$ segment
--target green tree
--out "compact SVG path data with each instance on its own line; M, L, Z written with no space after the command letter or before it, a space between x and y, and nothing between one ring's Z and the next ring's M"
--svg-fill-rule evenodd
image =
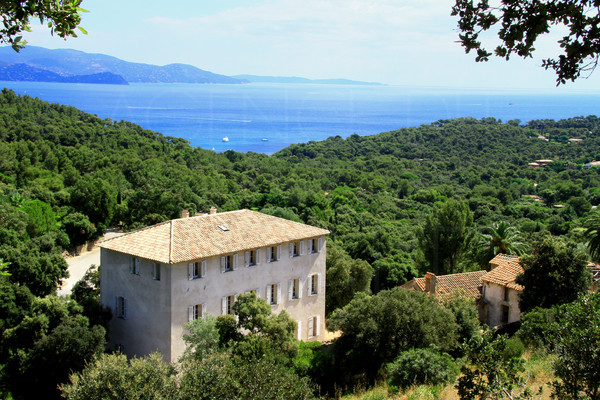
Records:
M86 368L79 372L73 373L70 377L70 382L59 386L64 398L68 400L84 400L93 399L120 400L124 399L135 400L153 399L162 400L181 398L177 392L177 385L173 377L176 371L173 365L166 363L158 352L143 358L133 358L129 361L126 356L118 353L101 355L88 364Z
M182 357L183 360L192 358L202 360L219 349L219 332L217 328L217 317L211 315L207 315L203 317L196 319L185 324L185 328L186 330L183 336L183 339L186 345L186 348Z
M455 364L453 358L446 354L441 354L434 348L427 348L425 349L411 349L401 353L395 361L387 365L388 375L388 384L402 388L406 388L415 385L447 385L454 382L458 373L458 369Z
M490 260L494 258L498 254L504 254L521 255L525 249L525 244L523 243L523 239L517 230L505 221L494 222L490 227L486 228L486 233L482 235L481 246L483 249L482 264L487 266Z
M493 332L488 331L483 335L478 335L474 337L467 343L463 347L468 364L461 368L462 375L458 380L456 387L461 400L515 399L534 399L533 394L527 387L527 380L524 374L523 358L503 357L507 344L507 337L502 335L494 337Z
M568 80L574 81L583 73L592 71L596 66L600 52L600 34L596 28L600 23L600 13L595 2L590 0L559 0L555 1L543 0L534 0L526 2L515 0L505 0L498 6L490 6L488 0L479 1L476 5L473 0L456 0L452 12L452 16L458 16L459 39L466 52L477 51L476 61L488 61L492 53L485 49L479 37L485 31L497 29L499 43L492 54L507 60L513 55L525 58L532 57L535 50L534 45L539 36L549 33L552 27L566 27L568 31L558 42L563 52L554 58L543 59L542 67L554 70L557 76L557 84L563 84Z
M452 199L440 204L436 204L432 214L427 217L423 226L418 233L419 247L426 261L425 269L438 275L457 273L460 257L468 247L471 236L470 230L473 220L473 216L466 203Z
M342 249L336 246L329 246L327 250L327 260L326 302L327 314L338 308L342 307L349 303L357 292L362 292L369 293L369 288L374 269L365 260L353 259Z
M75 283L71 291L71 298L75 300L83 309L83 315L87 317L91 325L100 325L107 329L111 316L111 312L109 308L103 307L100 301L100 267L96 267L95 265L91 265L82 278Z
M588 268L585 255L578 251L574 243L565 243L558 238L547 236L534 244L532 253L521 257L521 264L525 272L518 276L516 282L525 287L519 299L521 311L528 312L536 307L549 308L554 305L572 302L577 298L579 294L584 293L588 290L591 284L591 275Z
M384 291L372 296L359 292L349 304L333 313L328 321L329 330L341 330L341 335L335 343L336 362L352 370L365 372L373 379L383 363L393 361L400 352L413 348L423 348L434 344L442 351L450 351L457 346L457 333L458 327L451 311L442 307L437 300L422 293L406 290L399 287Z
M24 31L30 31L30 18L39 19L40 23L47 24L50 28L52 34L56 33L60 38L77 37L75 30L77 28L85 34L85 30L79 26L81 19L79 13L85 11L79 7L83 0L72 0L56 2L50 2L39 0L35 0L24 2L16 2L4 0L0 2L0 12L3 18L4 23L2 29L0 29L0 42L10 45L17 51L23 47L26 43L19 34Z
M553 383L556 398L563 400L572 399L582 399L596 400L600 399L600 359L597 352L600 347L600 294L595 293L582 296L572 303L562 305L553 308L554 321L547 326L546 333L549 349L557 356L553 363L554 375L560 379Z
M388 257L377 260L373 263L374 275L372 286L374 292L378 292L379 290L388 289L401 285L419 275L415 262L411 256L412 255L399 251L391 254Z
M600 212L594 211L589 215L585 221L585 225L587 229L585 235L588 241L587 246L591 256L593 260L597 261L600 260Z
M50 205L39 200L31 200L23 202L21 209L28 215L27 231L30 237L37 237L49 232L57 230L57 219L55 214Z
M102 353L104 349L106 330L100 326L90 327L87 318L81 315L81 307L72 301L66 301L53 296L42 298L33 298L30 308L18 323L2 332L3 342L0 363L5 364L1 374L2 382L10 391L15 399L24 399L33 398L43 392L47 398L60 398L57 389L58 384L67 382L70 372L81 370L93 357Z
M115 212L117 201L117 193L116 188L102 178L86 175L79 180L71 190L71 204L78 210L82 212L89 217L90 221L107 225L110 223Z

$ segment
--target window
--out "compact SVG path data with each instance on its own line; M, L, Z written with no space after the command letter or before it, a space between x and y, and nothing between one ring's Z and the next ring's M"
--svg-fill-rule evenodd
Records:
M301 321L296 321L297 326L296 328L295 335L297 339L298 340L302 340L301 331Z
M120 318L125 319L126 317L126 300L123 296L118 296L116 299L116 314L117 318Z
M236 254L232 254L234 255L229 255L221 256L221 272L227 272L235 270L237 267L237 261L238 255Z
M315 253L319 252L321 247L322 247L323 242L323 238L314 238L308 240L308 252L311 253Z
M160 280L161 278L161 267L159 263L154 262L153 265L153 271L152 276L154 280Z
M320 291L320 283L321 285L320 278L320 274L314 274L309 276L309 295L315 295L319 293Z
M233 308L236 298L236 294L234 294L222 297L222 314L225 315L225 314L234 315Z
M190 262L188 265L188 279L191 280L200 278L204 278L206 275L207 262L208 261L204 260L200 262Z
M276 261L280 259L281 247L282 246L269 246L271 247L267 247L267 260L268 262L272 262Z
M139 258L135 257L131 257L130 260L130 266L129 264L130 269L130 273L135 275L139 275L140 273L140 262Z
M266 286L266 299L267 303L271 305L275 305L279 304L280 297L281 295L280 286L279 282L275 284L271 284Z
M199 319L204 317L206 312L206 303L201 303L203 304L198 304L191 306L188 307L188 321L191 321Z
M259 250L250 250L245 252L244 257L244 262L247 267L253 266L258 264L259 262Z
M315 337L319 335L319 327L320 319L318 315L310 318L309 317L308 324L308 337L311 338Z
M510 289L508 287L504 287L504 301L509 301L509 293Z
M300 298L302 289L301 288L301 280L298 278L294 279L292 279L288 281L288 300L295 300Z
M504 324L507 324L509 320L509 310L510 310L508 305L502 305L502 321L500 321Z

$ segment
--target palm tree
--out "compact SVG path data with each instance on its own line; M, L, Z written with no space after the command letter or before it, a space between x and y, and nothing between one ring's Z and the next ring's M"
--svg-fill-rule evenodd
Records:
M590 213L585 222L586 229L585 236L588 240L587 247L589 251L590 255L594 261L598 261L600 258L600 213L597 211Z
M498 254L505 254L520 255L525 251L526 246L522 241L523 239L517 229L513 227L506 221L494 222L491 227L486 228L487 232L483 234L481 243L484 248L484 255L483 260L486 264Z

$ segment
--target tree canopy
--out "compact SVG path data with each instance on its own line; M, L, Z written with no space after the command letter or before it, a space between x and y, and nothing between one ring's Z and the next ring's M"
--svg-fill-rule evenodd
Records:
M542 60L542 67L556 71L557 85L576 80L584 73L593 71L597 65L600 52L600 12L596 1L588 0L534 0L528 1L504 0L497 6L491 5L489 0L476 1L472 0L456 0L451 15L459 17L458 24L460 42L468 54L473 49L476 53L476 61L488 61L490 56L494 55L507 60L513 55L525 58L532 57L535 51L535 44L541 35L548 34L551 30L560 31L564 27L568 31L558 42L561 54ZM480 36L486 31L496 29L499 43L493 51L487 50Z

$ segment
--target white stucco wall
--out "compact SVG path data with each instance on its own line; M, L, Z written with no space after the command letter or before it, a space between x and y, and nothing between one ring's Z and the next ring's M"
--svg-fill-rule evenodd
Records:
M521 318L521 312L519 306L519 296L520 292L515 290L509 289L508 296L508 301L505 300L505 287L500 285L488 282L483 282L483 296L484 302L487 306L487 316L486 320L489 326L492 327L503 325L502 316L502 306L505 305L509 307L508 323L519 321Z
M206 277L188 280L188 262L172 265L162 265L160 282L152 279L152 262L141 259L140 276L129 273L129 255L103 249L101 255L101 295L103 305L110 307L115 315L115 296L127 297L127 319L113 318L111 322L110 340L113 346L121 344L126 355L144 355L156 350L162 352L166 360L175 361L182 353L185 347L182 337L185 323L189 320L188 306L205 303L207 313L217 316L222 314L222 296L242 294L251 290L257 290L259 297L266 299L266 285L279 283L281 296L277 305L272 305L272 312L277 313L285 309L299 325L299 339L306 341L323 339L324 334L325 298L326 242L323 236L321 249L317 252L308 254L308 242L304 239L303 254L290 258L290 243L282 243L279 260L267 263L267 248L260 248L259 265L244 267L244 252L239 252L237 269L221 273L221 256L206 259ZM289 281L297 278L303 283L300 299L288 300ZM309 276L320 273L319 294L310 295ZM318 321L317 336L309 336L309 319L316 316Z
M156 351L160 351L166 359L171 359L170 334L170 316L171 312L170 283L170 268L166 265L161 265L161 280L156 280L152 278L153 266L153 261L140 258L139 275L131 274L129 265L132 256L106 249L101 249L101 266L100 271L101 293L101 304L111 309L113 316L110 322L110 340L109 345L113 348L121 347L123 353L129 355L144 355ZM119 295L126 298L126 318L117 318L116 299Z

